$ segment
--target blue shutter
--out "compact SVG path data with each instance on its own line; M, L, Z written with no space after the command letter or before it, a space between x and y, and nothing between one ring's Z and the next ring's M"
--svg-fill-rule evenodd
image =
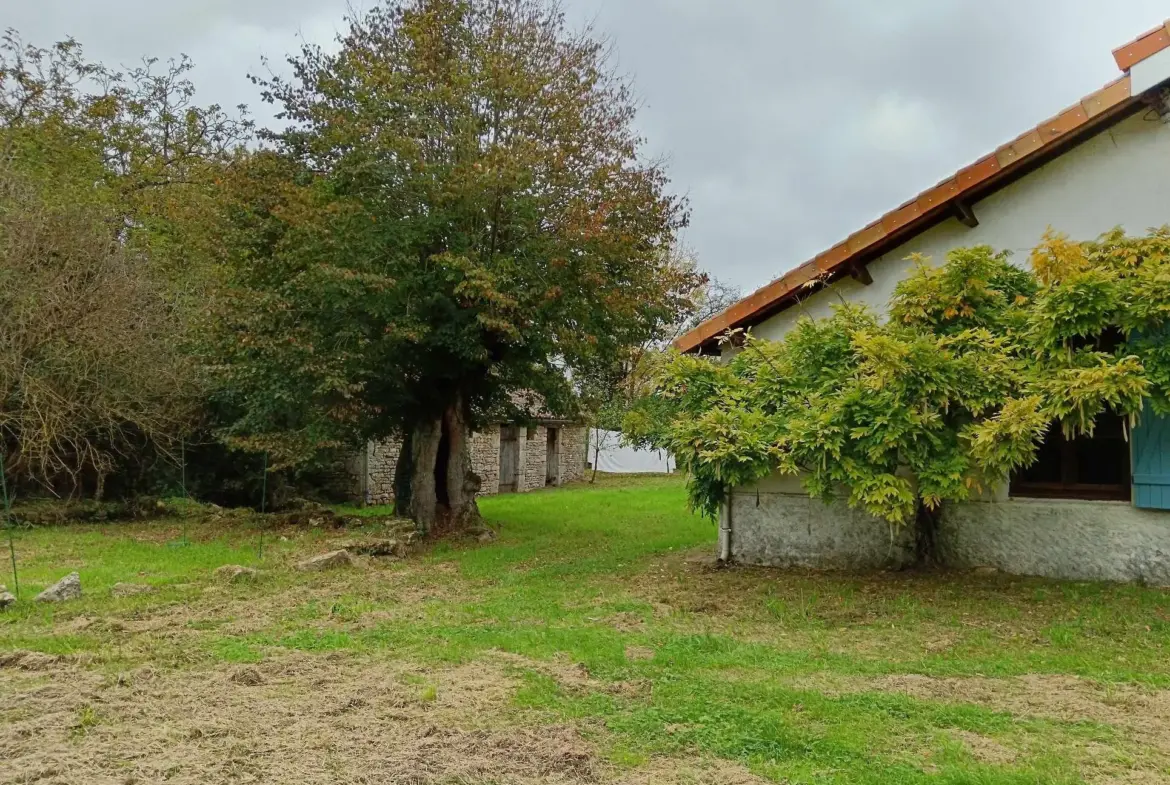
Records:
M1170 418L1156 415L1147 404L1139 425L1133 430L1132 437L1134 503L1136 507L1146 509L1170 510Z

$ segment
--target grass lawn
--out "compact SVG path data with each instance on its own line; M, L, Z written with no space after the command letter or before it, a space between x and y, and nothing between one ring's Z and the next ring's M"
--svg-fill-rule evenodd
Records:
M1155 589L977 575L838 575L711 567L715 525L687 514L683 489L677 478L640 479L483 500L496 541L435 545L402 560L364 559L356 569L300 574L291 565L361 533L290 528L268 533L262 560L255 529L222 521L191 522L186 543L180 521L70 526L21 532L17 538L24 602L0 617L0 783L539 783L978 783L1170 783L1170 595ZM31 604L32 593L73 569L83 577L84 599L55 606ZM219 582L212 571L227 563L260 568L256 581ZM151 585L153 592L119 599L110 595L118 581Z

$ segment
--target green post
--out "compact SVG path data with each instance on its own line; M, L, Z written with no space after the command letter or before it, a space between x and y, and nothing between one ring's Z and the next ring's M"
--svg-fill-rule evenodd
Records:
M7 529L15 596L19 599L20 591L14 544L13 525L11 514L11 501L8 493L4 465L4 456L0 453L0 493L2 493L5 529Z

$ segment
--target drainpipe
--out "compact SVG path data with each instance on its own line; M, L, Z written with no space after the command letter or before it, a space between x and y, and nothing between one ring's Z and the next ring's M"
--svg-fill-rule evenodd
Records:
M727 497L727 501L721 505L719 517L720 524L719 537L719 562L726 564L730 563L732 554L731 550L732 540L732 512L731 495L729 491Z

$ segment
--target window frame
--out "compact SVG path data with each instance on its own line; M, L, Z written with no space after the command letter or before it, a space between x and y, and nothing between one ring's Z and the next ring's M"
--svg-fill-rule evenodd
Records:
M1080 482L1076 479L1079 469L1077 457L1078 443L1097 440L1101 437L1065 439L1059 430L1060 426L1054 423L1046 438L1060 438L1060 467L1061 479L1057 481L1031 481L1023 479L1016 473L1009 479L1009 497L1013 499L1034 499L1133 502L1133 470L1132 437L1125 439L1127 459L1126 482L1114 484Z

